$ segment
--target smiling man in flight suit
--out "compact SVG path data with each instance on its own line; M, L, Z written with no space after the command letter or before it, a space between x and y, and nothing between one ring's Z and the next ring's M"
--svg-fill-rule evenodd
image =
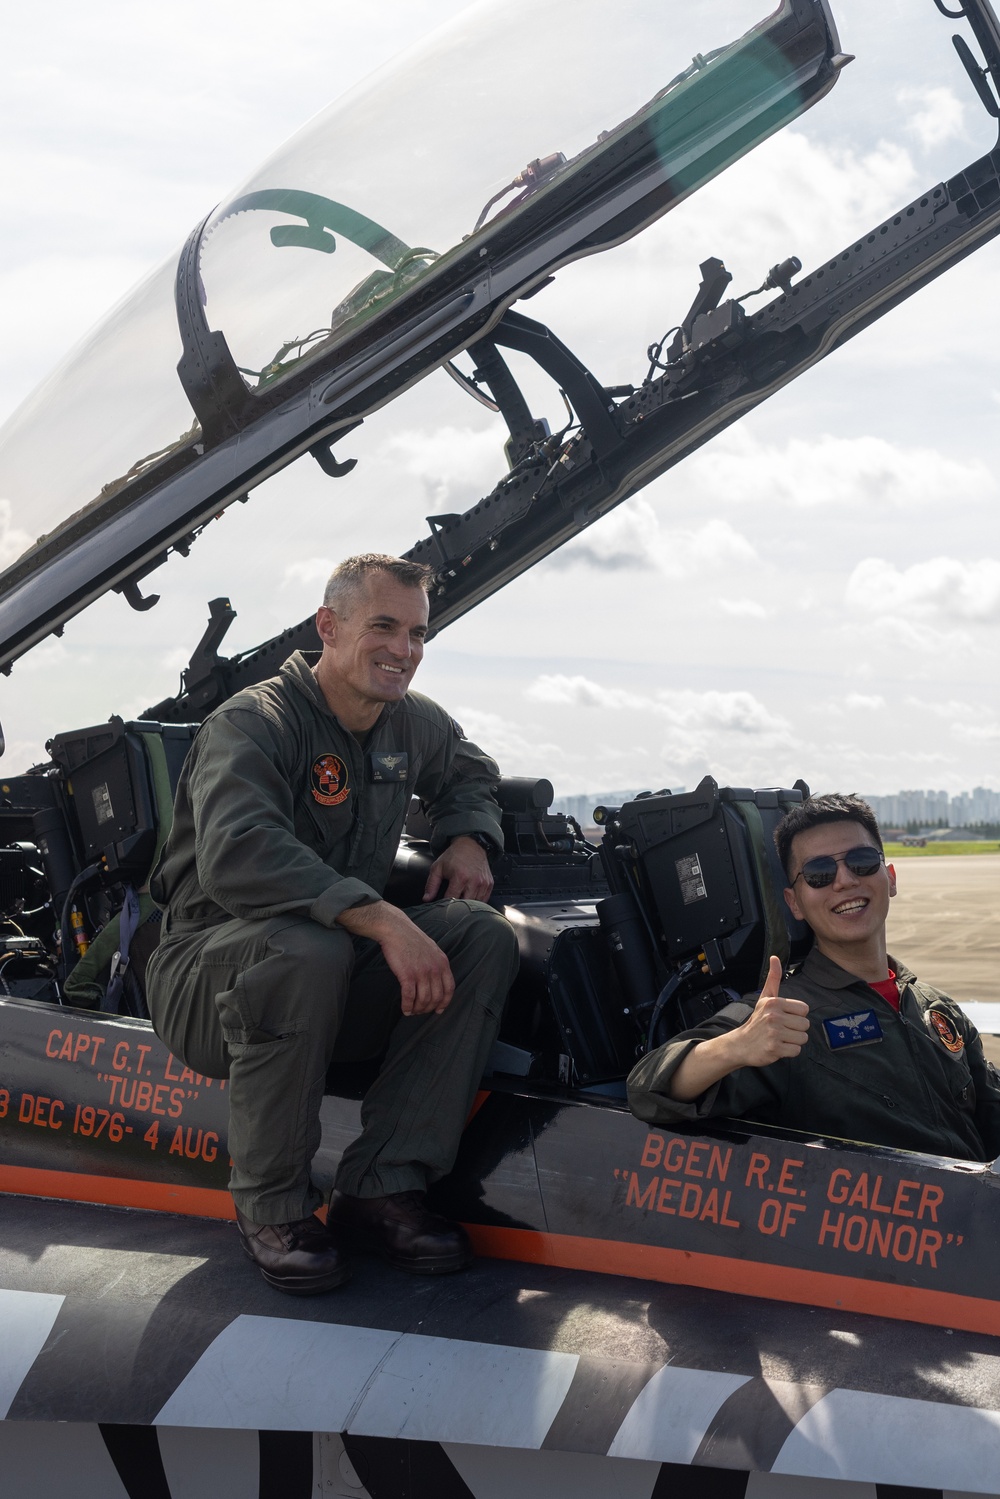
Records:
M502 848L499 809L490 791L500 771L437 704L409 691L428 629L428 569L399 559L370 555L348 559L333 572L315 622L324 649L314 662L295 652L275 678L236 694L204 721L179 781L171 835L149 888L165 912L162 940L148 968L148 1004L156 1031L175 1054L198 1072L229 1079L231 1187L244 1248L270 1284L296 1295L333 1289L350 1274L337 1238L375 1249L400 1268L429 1274L462 1269L472 1253L463 1230L428 1211L424 1189L450 1170L518 963L513 929L486 901L493 886L487 855ZM362 1106L362 1132L342 1156L326 1228L314 1214L321 1198L309 1175L320 1137L319 1110L330 1061L385 1058ZM421 908L403 911L382 899L412 795L420 797L432 826L434 859Z
M788 883L783 895L794 916L811 927L815 943L800 968L783 979L779 958L771 956L769 977L756 1004L736 1002L641 1059L630 1075L628 1088L631 1111L650 1123L689 1120L724 1115L928 1153L981 1161L1000 1155L1000 1089L974 1026L949 997L918 979L885 950L888 904L896 891L895 870L885 862L877 821L869 805L858 797L832 794L810 799L786 813L774 834Z

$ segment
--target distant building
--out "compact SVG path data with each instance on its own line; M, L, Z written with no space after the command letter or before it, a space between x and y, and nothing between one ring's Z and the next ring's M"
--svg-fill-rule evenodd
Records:
M908 832L921 836L940 838L943 831L987 824L1000 824L1000 793L984 787L978 787L951 797L945 790L903 790L891 795L866 794L864 798L873 808L885 840L891 841ZM552 811L574 817L581 826L593 826L593 809L598 806L618 806L637 797L641 791L630 789L584 793L554 798ZM675 795L683 792L684 788L673 788Z
M951 797L944 791L903 790L893 795L866 795L865 799L872 807L884 833L891 829L903 829L915 826L921 829L962 828L982 824L1000 823L1000 792L977 786L972 792L963 792Z
M551 807L553 812L573 817L580 825L590 827L594 826L593 811L597 806L616 807L634 799L640 794L639 790L632 789L580 794L556 797ZM681 791L685 788L674 788Z
M984 787L976 787L971 793L965 792L952 799L950 818L952 826L964 827L973 824L1000 822L1000 794Z

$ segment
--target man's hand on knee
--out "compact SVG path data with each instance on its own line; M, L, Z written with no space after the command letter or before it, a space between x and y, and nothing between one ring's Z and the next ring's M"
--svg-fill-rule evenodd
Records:
M442 1014L452 1000L455 986L449 962L444 952L400 910L385 901L352 907L341 913L338 922L354 935L365 937L378 942L386 963L400 984L403 1015Z
M400 983L403 1015L441 1014L451 1001L455 986L448 958L436 944L400 911L401 921L379 939L385 961Z

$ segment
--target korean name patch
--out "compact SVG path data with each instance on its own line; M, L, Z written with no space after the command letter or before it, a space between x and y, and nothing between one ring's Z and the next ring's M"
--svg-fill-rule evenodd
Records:
M865 1010L842 1016L824 1020L823 1025L828 1046L834 1051L846 1048L877 1043L885 1039L880 1023L873 1010Z

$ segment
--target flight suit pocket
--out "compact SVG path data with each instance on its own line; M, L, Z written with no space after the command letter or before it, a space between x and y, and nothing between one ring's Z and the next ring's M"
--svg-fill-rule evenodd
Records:
M369 793L372 798L371 820L376 836L379 841L389 837L395 828L401 833L411 797L408 785L404 783L391 783L371 787Z
M971 1071L963 1056L951 1058L949 1064L945 1064L949 1086L957 1104L963 1112L973 1114L976 1107L976 1093Z
M408 788L404 783L367 785L352 834L345 869L358 872L377 888L382 888L389 875L396 852L409 800Z
M869 1097L876 1099L887 1108L894 1109L898 1107L898 1100L888 1093L877 1078L864 1079L844 1060L838 1066L833 1058L829 1059L812 1056L809 1063L836 1079L836 1089L855 1089Z
M297 838L321 857L325 859L338 844L350 836L353 823L353 797L334 807L320 806L307 796L297 800L294 816L294 829Z

